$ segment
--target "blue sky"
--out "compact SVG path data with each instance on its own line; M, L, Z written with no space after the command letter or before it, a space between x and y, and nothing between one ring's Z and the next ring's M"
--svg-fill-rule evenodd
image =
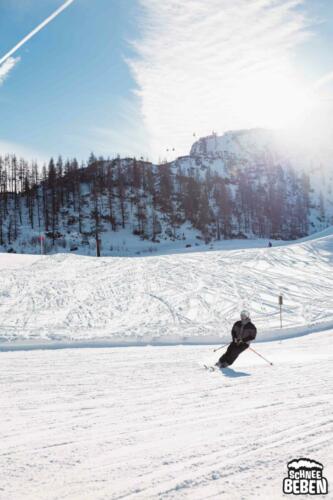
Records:
M163 0L75 0L69 7L12 56L18 60L2 80L0 66L0 152L15 152L26 156L42 158L60 154L85 160L90 152L113 156L117 154L143 156L155 159L170 155L167 150L175 149L175 154L186 154L195 137L209 134L213 129L220 133L229 129L257 126L282 127L293 125L295 130L311 116L315 127L327 127L332 114L331 103L333 60L333 2L329 0L276 0L265 5L257 0ZM65 1L61 0L0 0L0 58Z
M130 0L79 0L72 5L16 53L21 59L0 88L1 121L0 126L0 141L20 144L32 150L46 155L60 153L71 156L76 155L84 159L93 148L97 153L116 154L119 146L124 152L124 146L115 133L115 139L101 132L108 130L126 130L130 142L135 109L128 110L129 104L133 102L132 90L136 87L125 59L130 56L131 49L128 41L136 35L136 4ZM6 52L63 2L56 0L6 0L0 2L0 53Z

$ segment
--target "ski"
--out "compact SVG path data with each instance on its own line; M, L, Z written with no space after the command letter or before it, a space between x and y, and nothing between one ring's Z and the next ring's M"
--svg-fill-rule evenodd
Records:
M204 367L207 371L211 371L212 372L217 370L218 368L215 366L207 365L205 364L203 365Z

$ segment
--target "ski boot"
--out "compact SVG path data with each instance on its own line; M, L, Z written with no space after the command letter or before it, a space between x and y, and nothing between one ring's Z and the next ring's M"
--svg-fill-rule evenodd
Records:
M226 362L222 362L224 363L221 363L221 368L226 368L230 365Z
M224 361L224 362L219 361L214 365L219 368L219 369L228 367L229 366L227 362Z

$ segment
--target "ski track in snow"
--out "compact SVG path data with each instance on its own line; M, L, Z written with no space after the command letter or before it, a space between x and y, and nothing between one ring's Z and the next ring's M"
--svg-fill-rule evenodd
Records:
M274 337L272 330L278 335L279 321L278 294L284 293L283 321L286 328L313 329L324 323L333 327L333 234L322 238L274 248L261 248L128 258L95 258L61 254L43 257L30 256L0 255L0 314L4 320L0 326L1 342L76 341L109 339L117 342L132 340L151 342L172 339L182 342L190 339L204 342L228 339L231 326L242 308L248 308L259 329L261 339Z
M322 462L330 489L333 472L332 344L333 340L333 236L328 234L324 237L271 249L253 248L237 250L168 255L140 258L92 258L63 255L43 257L0 254L0 305L2 350L21 345L28 347L67 346L71 340L76 347L130 341L158 343L164 340L185 343L188 339L203 343L230 338L230 328L241 308L249 308L258 327L258 340L268 340L284 336L309 335L255 345L259 352L275 363L272 368L248 349L225 373L205 371L202 364L213 364L224 351L214 354L209 346L191 346L45 350L1 352L0 391L1 426L0 437L0 467L3 472L0 484L0 500L113 500L188 499L257 500L286 498L282 493L282 484L289 460L305 457ZM284 324L288 327L279 332L279 312L277 299L280 292L284 295Z
M213 363L221 353L214 354L208 346L136 347L128 349L68 349L60 351L7 352L1 354L1 432L0 465L3 472L0 488L0 500L37 500L204 499L247 500L288 498L282 494L282 481L286 474L288 460L306 456L322 463L330 485L333 475L333 419L332 390L333 330L292 339L261 344L260 352L276 363L272 368L251 352L246 351L226 373L204 371L202 363Z

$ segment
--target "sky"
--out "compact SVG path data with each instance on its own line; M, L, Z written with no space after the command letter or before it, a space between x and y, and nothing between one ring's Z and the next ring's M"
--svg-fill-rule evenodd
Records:
M25 0L0 0L0 154L11 153L45 161L51 156L75 157L84 161L93 150L96 156L142 156L155 161L187 154L193 142L199 137L231 130L256 127L266 127L284 130L301 140L324 148L330 141L330 131L333 125L333 2L328 0L186 0ZM43 21L45 25L40 31L36 29Z

